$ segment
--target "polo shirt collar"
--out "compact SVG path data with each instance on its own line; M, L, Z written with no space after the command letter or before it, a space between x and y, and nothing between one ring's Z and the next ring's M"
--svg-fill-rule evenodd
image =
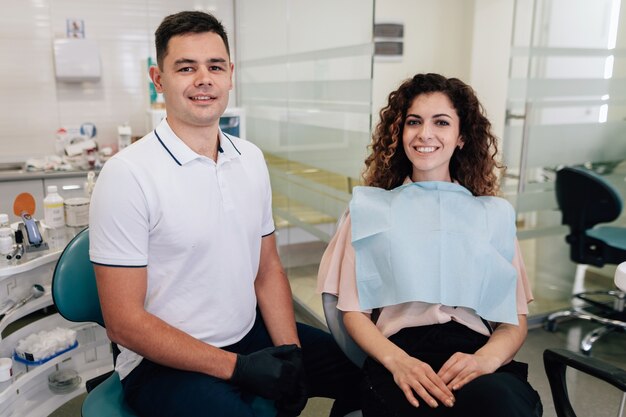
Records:
M168 123L165 117L154 130L156 138L164 149L178 165L184 165L189 162L196 159L203 158L203 156L198 154L186 145L173 131ZM218 146L218 161L222 159L228 160L238 158L241 154L240 150L237 148L231 138L219 129L220 140Z

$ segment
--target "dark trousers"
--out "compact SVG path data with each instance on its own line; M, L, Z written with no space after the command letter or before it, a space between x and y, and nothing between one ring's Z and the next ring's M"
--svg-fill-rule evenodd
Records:
M542 413L542 405L538 394L527 382L527 364L513 361L499 369L494 373L478 377L454 393L456 401L454 406L449 408L441 404L436 408L431 408L419 397L420 406L416 408L409 403L400 388L396 385L390 372L372 358L368 358L364 364L365 382L363 417L479 417L540 417ZM450 356L456 352L473 353L486 343L487 337L455 322L403 329L389 339L412 356L430 365L436 373Z
M140 416L153 417L254 417L250 402L254 397L226 381L203 374L169 368L144 359L122 382L126 401ZM297 330L302 347L305 372L309 397L323 397L336 399L331 413L331 417L340 417L353 410L360 408L360 388L362 380L362 372L347 359L337 346L331 335L321 330L297 322ZM271 346L272 342L259 313L255 323L248 334L239 342L223 349L236 353L247 354Z

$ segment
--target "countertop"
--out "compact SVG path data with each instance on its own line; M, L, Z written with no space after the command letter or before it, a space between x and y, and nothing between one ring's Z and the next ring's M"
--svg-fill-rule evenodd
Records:
M88 170L57 171L28 171L21 169L10 169L6 170L0 169L0 182L36 180L44 179L65 178L78 177L87 176Z

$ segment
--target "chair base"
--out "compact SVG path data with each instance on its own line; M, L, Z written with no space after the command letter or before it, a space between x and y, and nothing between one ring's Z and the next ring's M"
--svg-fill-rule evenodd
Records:
M590 354L594 343L599 339L605 335L611 333L615 331L625 331L624 327L606 326L601 326L588 333L583 339L580 344L580 350L584 353L588 355Z
M624 308L625 293L620 291L595 291L576 294L572 297L573 307L567 310L558 311L549 315L544 323L544 327L547 331L554 332L557 330L558 322L567 319L573 318L586 320L602 324L602 326L588 333L583 339L580 344L580 350L588 356L591 352L594 342L606 334L610 333L617 330L622 331L626 331L626 312ZM599 295L614 297L613 305L598 301L592 298ZM583 302L582 306L579 305Z

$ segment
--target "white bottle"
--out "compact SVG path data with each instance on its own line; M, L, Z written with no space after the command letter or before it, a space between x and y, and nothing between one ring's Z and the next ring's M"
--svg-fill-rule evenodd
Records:
M131 144L132 130L130 126L127 123L121 126L118 126L118 152L125 148Z
M84 183L85 194L87 198L91 198L92 193L95 186L95 172L93 171L89 171L87 175L87 180L85 184Z
M13 231L10 226L9 222L9 218L7 214L3 213L0 216L0 255L2 255L2 259L6 259L6 255L12 252L14 243L14 235Z
M57 193L57 186L51 185L47 187L47 196L43 199L44 207L44 217L46 225L51 228L65 227L64 206L64 199Z

